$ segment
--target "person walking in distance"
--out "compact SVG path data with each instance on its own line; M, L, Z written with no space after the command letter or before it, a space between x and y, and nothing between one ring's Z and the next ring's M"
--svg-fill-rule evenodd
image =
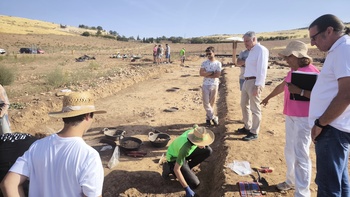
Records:
M186 57L186 53L185 48L182 48L180 51L180 56L181 64L183 67Z
M313 88L310 99L309 122L311 128L311 138L315 144L316 158L316 168L317 172L315 181L318 186L317 197L341 197L350 196L350 188L348 166L350 146L350 66L350 31L337 16L331 14L327 14L319 17L310 24L309 28L309 34L312 46L316 46L319 50L327 53L322 69Z
M256 140L258 136L260 128L261 119L261 115L260 98L262 90L265 85L265 81L267 72L269 53L268 49L260 44L257 39L255 32L251 31L246 32L243 37L245 47L249 50L249 54L245 62L245 70L244 74L245 80L242 87L241 96L241 105L243 117L244 127L238 130L237 132L243 134L247 135L241 139L245 141Z
M170 60L170 47L167 43L166 45L165 52L166 63L171 63Z
M158 47L156 44L153 49L153 63L157 63L157 51Z
M211 120L216 127L219 124L218 119L218 117L214 115L214 108L216 100L218 93L219 82L219 78L221 74L222 64L215 58L214 47L211 46L207 48L205 52L208 59L202 63L201 67L199 72L200 76L204 77L203 82L202 89L202 93L203 105L206 112L206 124L207 126L211 126Z
M163 53L164 53L164 49L161 44L159 44L157 50L157 63L158 65L162 63Z

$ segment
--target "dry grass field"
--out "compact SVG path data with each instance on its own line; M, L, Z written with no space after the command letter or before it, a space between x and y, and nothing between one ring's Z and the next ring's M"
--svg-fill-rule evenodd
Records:
M201 100L201 91L196 91L201 85L202 79L198 74L200 63L205 60L199 57L208 44L170 44L173 64L154 65L152 55L153 43L124 42L101 38L80 36L79 28L69 27L65 31L57 24L14 17L0 16L0 48L4 48L8 53L0 56L0 66L14 71L15 81L5 87L12 105L9 113L13 131L32 133L39 132L53 133L62 127L60 120L49 118L47 114L50 111L60 111L61 98L55 94L66 88L75 91L92 91L97 99L96 106L107 109L107 115L97 116L91 129L84 138L86 142L98 150L105 145L98 141L104 137L100 131L107 126L125 130L128 136L138 137L144 142L140 149L148 154L144 157L136 158L121 155L118 166L111 170L106 167L113 150L100 152L105 169L105 182L103 192L104 197L125 196L183 196L184 192L179 183L175 181L163 180L160 175L161 167L158 163L166 148L153 148L147 138L148 132L155 129L168 133L172 140L194 124L203 125L205 114ZM293 196L293 190L283 193L276 190L275 185L284 180L286 170L283 151L284 145L284 116L282 115L283 99L282 94L270 101L269 106L263 109L263 122L259 139L252 142L242 142L239 136L234 135L233 131L242 127L239 102L240 96L238 85L239 68L225 66L221 79L220 92L217 108L220 126L210 128L215 132L216 139L213 145L214 155L195 169L202 183L196 192L201 197L240 196L236 182L241 181L253 181L251 176L239 176L226 166L234 160L247 160L254 166L272 166L275 170L271 173L263 174L270 186L263 188L269 196ZM288 72L288 68L279 65L280 61L271 61L267 79L273 83L264 89L263 98L273 89ZM277 52L287 45L290 40L261 42L270 50L270 57L277 57ZM298 39L309 44L309 39L305 36L306 32L292 31L264 33L260 35L298 35ZM45 54L19 54L19 47L39 47L45 50ZM230 54L233 46L229 43L213 44L219 54ZM133 62L129 58L124 60L109 57L118 52L122 54L132 54L142 56L140 60ZM182 47L186 48L187 58L185 66L180 66L178 53ZM323 58L325 54L312 47L309 52L312 57ZM92 56L96 59L77 63L75 59L84 55ZM315 174L315 157L312 145L310 149L313 165L313 178ZM171 113L164 112L164 108L177 107L178 111ZM165 90L178 86L179 92L169 92ZM317 187L312 181L311 190L314 197ZM230 58L219 58L224 63L231 62ZM245 45L239 44L238 51L243 50ZM319 62L314 62L318 66L322 66Z

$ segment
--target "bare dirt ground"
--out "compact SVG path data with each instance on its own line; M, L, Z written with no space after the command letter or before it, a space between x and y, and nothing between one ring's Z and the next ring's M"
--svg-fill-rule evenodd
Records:
M205 121L205 112L202 105L200 87L203 79L198 75L201 62L205 60L196 54L206 49L207 45L170 45L174 53L173 64L154 65L148 61L129 62L118 59L110 59L108 55L120 50L137 51L144 56L143 59L151 59L151 52L153 44L114 43L93 41L99 49L93 49L86 46L94 46L89 42L81 40L81 46L74 44L74 39L70 39L65 43L60 43L62 50L54 49L57 44L50 43L48 38L44 36L41 42L52 48L51 52L42 56L36 55L33 61L21 63L3 60L0 64L13 65L21 71L13 85L4 87L12 95L18 95L9 98L12 103L25 103L24 109L11 109L10 114L13 131L26 132L55 132L61 128L61 121L57 119L52 119L47 116L48 111L59 111L61 104L61 98L54 95L61 89L54 89L37 93L26 93L29 87L41 86L41 75L45 75L44 71L59 66L67 70L85 69L89 62L76 63L73 58L85 53L96 56L96 61L100 66L97 71L109 69L115 67L122 70L118 75L107 76L98 78L94 86L87 86L83 82L79 85L66 87L75 90L88 90L93 91L97 99L96 104L98 108L108 110L107 114L97 116L91 129L84 138L87 143L99 150L105 169L105 179L103 191L103 196L109 197L116 196L181 196L185 194L179 183L173 180L164 180L161 176L161 167L158 163L162 155L166 152L166 148L154 148L148 140L148 133L155 129L169 134L173 140L184 131L196 124L202 125ZM268 181L269 186L262 189L270 196L293 196L293 190L283 193L276 190L275 185L284 181L286 169L284 155L284 117L282 113L284 96L280 95L270 101L268 106L263 109L263 117L259 139L251 142L244 142L239 139L243 136L234 135L235 130L242 127L241 119L240 94L238 80L239 68L226 66L223 71L221 79L220 92L216 107L219 118L219 126L210 128L215 134L216 138L213 147L214 153L208 160L195 169L201 181L201 186L195 190L200 197L235 196L240 196L236 182L241 181L253 181L252 176L239 176L226 166L236 160L250 161L251 166L269 166L275 168L272 173L260 174ZM101 147L105 145L99 142L105 136L100 132L105 126L125 130L127 136L137 137L143 141L140 150L147 152L146 156L138 158L127 156L121 153L118 165L112 169L107 168L107 164L112 154L112 150L100 151ZM263 98L276 87L290 69L271 63L266 81L272 81L271 85L265 87L263 91ZM185 66L181 66L176 54L182 47L186 47L189 58ZM272 56L276 56L278 50L272 50L277 46L285 46L289 41L261 43L269 48ZM225 53L230 53L230 44L214 45ZM310 149L313 166L313 180L315 173L315 158L313 144ZM177 112L164 112L164 108L178 107ZM316 196L316 186L312 181L311 188L312 196ZM319 57L323 56L314 49L311 54ZM55 43L62 37L51 36ZM21 36L16 36L13 40L26 40ZM12 40L7 35L0 35L3 39ZM174 92L167 90L175 87L179 90ZM231 60L224 58L223 63ZM83 46L84 51L77 50ZM252 175L257 178L255 171ZM63 50L66 46L70 50ZM74 48L75 52L70 51Z

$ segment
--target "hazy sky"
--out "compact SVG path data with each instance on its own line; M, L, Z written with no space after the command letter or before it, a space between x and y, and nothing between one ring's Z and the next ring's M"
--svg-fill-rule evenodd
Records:
M233 0L185 0L183 1L175 0L81 0L0 0L0 15L14 16L39 20L77 27L81 24L89 26L101 26L107 31L111 30L116 31L121 35L128 37L133 36L142 38L167 36L165 37L180 36L185 38L219 34L242 34L251 30L257 32L267 32L283 30L287 30L306 27L315 19L321 15L330 13L336 15L345 22L350 22L350 0L243 0L239 1Z

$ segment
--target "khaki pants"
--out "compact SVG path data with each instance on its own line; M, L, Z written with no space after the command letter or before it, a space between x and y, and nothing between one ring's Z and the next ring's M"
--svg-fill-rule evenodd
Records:
M204 108L206 111L206 120L212 120L214 117L214 104L215 104L218 92L218 85L203 85L202 88L202 92L203 104Z
M244 81L241 93L241 104L243 119L244 125L246 129L250 130L250 132L254 134L258 134L259 133L261 118L260 94L256 96L252 95L255 87L255 79L249 79L251 80L246 80Z

